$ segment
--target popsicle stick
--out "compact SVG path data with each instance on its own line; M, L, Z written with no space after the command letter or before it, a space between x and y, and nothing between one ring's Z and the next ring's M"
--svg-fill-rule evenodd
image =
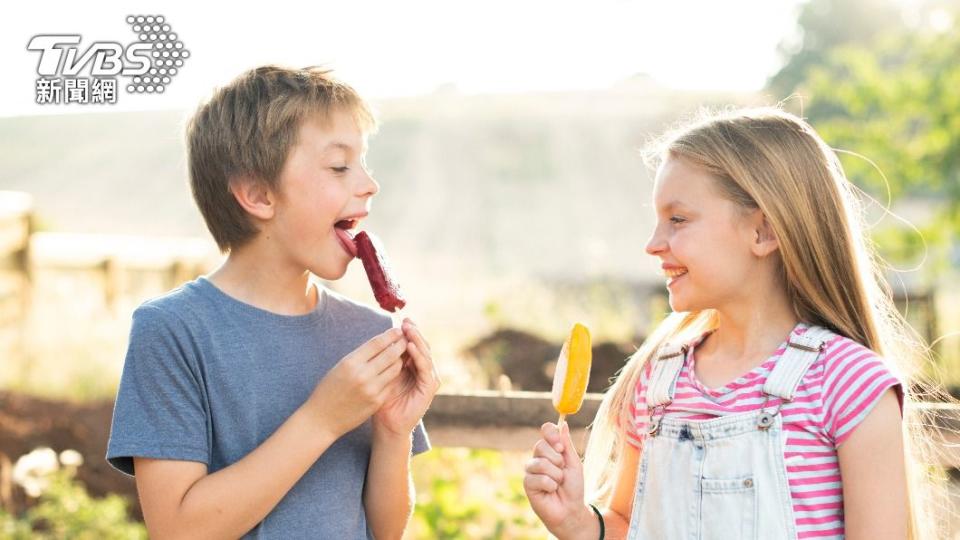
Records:
M558 428L561 427L564 422L567 415L565 414L560 414L558 424Z

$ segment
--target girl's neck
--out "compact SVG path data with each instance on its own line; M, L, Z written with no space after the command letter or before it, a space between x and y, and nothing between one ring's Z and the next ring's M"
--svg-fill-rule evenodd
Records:
M698 357L708 357L727 362L733 362L739 365L749 366L768 357L800 321L791 308L785 294L775 295L753 302L736 304L733 309L718 310L718 326L698 348Z

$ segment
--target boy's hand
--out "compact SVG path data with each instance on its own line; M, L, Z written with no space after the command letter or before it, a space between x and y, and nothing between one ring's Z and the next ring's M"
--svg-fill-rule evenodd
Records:
M322 379L304 405L316 419L318 427L329 431L336 439L355 428L373 415L394 393L393 388L403 367L402 355L408 347L408 340L401 329L393 328L373 338L346 356Z
M391 385L389 391L390 397L373 417L374 427L384 429L397 436L409 436L429 407L440 385L440 379L432 360L430 347L412 320L404 319L401 328L407 342L406 355L400 375Z

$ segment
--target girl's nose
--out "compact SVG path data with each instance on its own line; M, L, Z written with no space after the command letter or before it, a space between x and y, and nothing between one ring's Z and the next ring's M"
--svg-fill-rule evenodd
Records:
M646 253L650 255L657 255L663 252L666 248L666 242L660 237L656 231L651 235L651 236L646 245L645 248Z

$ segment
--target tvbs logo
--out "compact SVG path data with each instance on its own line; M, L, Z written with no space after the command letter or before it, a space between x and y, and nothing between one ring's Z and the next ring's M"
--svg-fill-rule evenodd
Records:
M136 42L125 48L116 42L95 42L78 58L81 35L39 35L32 38L26 49L41 52L37 71L40 76L77 76L91 61L90 74L94 76L114 76L120 74L127 76L141 75L148 72L151 62L150 52L153 48L152 44Z
M126 89L129 93L163 93L190 54L163 16L130 15L125 19L139 39L125 46L116 41L96 41L86 46L81 46L82 37L78 34L46 34L34 36L27 45L27 49L40 54L37 71L40 78L36 80L37 103L67 104L72 103L116 103L117 94L117 76L127 78Z

